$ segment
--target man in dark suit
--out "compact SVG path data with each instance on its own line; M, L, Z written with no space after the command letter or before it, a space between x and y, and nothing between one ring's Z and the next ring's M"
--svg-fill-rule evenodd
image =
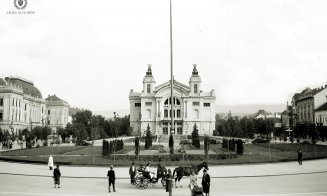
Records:
M132 164L129 169L129 172L131 183L132 184L134 185L134 179L136 172L136 168L133 161Z
M53 172L54 184L56 189L56 186L57 184L59 189L60 187L60 181L61 173L59 169L59 165L57 165Z
M203 172L202 182L203 192L207 195L205 196L209 196L210 184L210 175L208 174L206 169L204 169Z
M301 148L298 152L298 161L299 165L302 165L302 160L303 154Z
M115 187L115 178L116 180L115 175L115 173L113 169L113 164L112 166L111 164L110 169L107 174L108 179L109 183L108 189L110 193L111 191L111 184L113 187L113 192L116 192Z

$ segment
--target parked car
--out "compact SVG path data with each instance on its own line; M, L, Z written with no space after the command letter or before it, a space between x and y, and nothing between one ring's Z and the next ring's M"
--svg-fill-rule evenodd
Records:
M253 140L252 143L252 144L265 143L269 143L269 140L267 139L261 138L257 138Z
M92 142L85 140L82 141L82 146L92 146Z

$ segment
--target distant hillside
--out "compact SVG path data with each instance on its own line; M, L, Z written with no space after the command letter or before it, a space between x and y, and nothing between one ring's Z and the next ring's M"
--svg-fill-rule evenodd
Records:
M233 106L219 105L216 106L216 113L227 113L230 111L233 113L240 113L253 114L263 109L264 110L273 113L277 112L281 112L286 109L286 105L278 104L274 105L237 105Z
M230 106L216 105L216 113L227 113L230 111L234 114L253 114L257 112L262 109L266 111L274 113L277 112L282 112L285 108L287 106L279 104L281 105L242 105ZM126 115L129 115L129 109L118 109L116 110L109 110L95 111L91 111L94 113L92 114L101 115L107 118L112 118L114 117L113 112L117 112L120 117L122 117Z

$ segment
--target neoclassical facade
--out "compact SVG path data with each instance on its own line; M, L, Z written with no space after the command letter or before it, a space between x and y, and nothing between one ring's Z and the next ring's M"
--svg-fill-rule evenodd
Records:
M207 92L203 92L202 88L202 82L195 65L188 85L183 84L174 80L173 83L173 108L171 108L171 80L159 85L157 87L152 72L150 64L143 81L143 90L140 92L134 92L132 88L129 94L130 106L130 124L133 129L133 134L144 134L149 124L152 134L159 135L169 135L171 127L171 115L174 115L174 130L173 134L178 135L189 135L192 133L194 125L196 124L200 135L212 135L213 131L215 128L215 99L216 99L214 90Z
M0 78L0 128L3 130L13 130L16 134L18 130L22 130L26 128L30 129L32 127L36 126L40 126L44 123L46 116L46 106L45 102L42 98L41 92L34 86L33 82L19 77L5 77L4 79Z
M54 94L55 95L48 95L48 96L45 100L47 108L47 125L51 127L52 130L56 130L58 126L59 127L66 127L67 124L69 120L68 121L69 115L69 106L68 102L58 97Z
M0 128L3 130L10 130L15 133L26 128L30 130L36 126L42 126L49 125L53 130L56 127L65 127L67 123L69 108L68 103L54 95L43 100L40 90L34 85L32 81L19 77L9 76L11 77L0 78Z

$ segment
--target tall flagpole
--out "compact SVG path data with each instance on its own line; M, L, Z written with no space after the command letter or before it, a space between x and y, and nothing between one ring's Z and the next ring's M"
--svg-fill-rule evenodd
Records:
M171 134L175 133L174 132L174 110L173 105L174 107L173 98L173 54L172 37L172 0L170 0L170 56L171 72L171 104L171 113L170 111L171 119Z

